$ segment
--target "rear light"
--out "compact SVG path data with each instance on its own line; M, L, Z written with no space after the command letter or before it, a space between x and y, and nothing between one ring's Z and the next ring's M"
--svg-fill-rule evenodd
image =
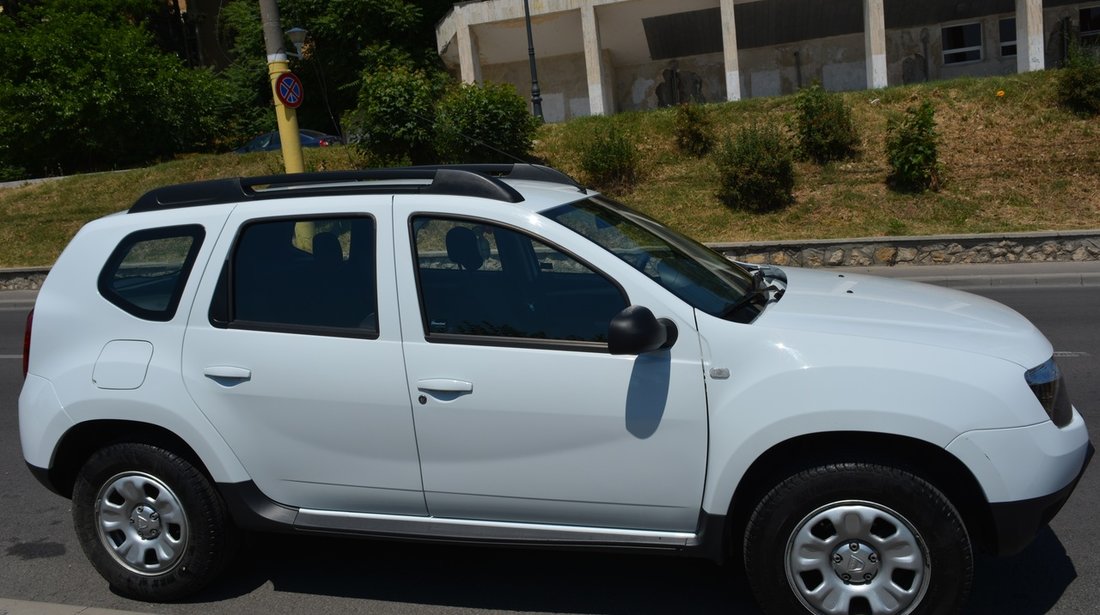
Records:
M28 373L31 336L34 310L32 309L28 314L26 320L24 339L22 361L22 369L24 380Z
M322 147L326 147L330 145L329 141L328 141L324 139L320 139L319 142L319 146Z

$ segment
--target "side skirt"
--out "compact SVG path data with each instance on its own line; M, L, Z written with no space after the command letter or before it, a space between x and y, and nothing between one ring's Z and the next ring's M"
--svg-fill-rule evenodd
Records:
M318 510L292 507L280 504L267 498L252 481L219 485L219 489L236 523L244 529L279 532L305 532L389 539L464 543L485 545L663 552L705 558L720 562L725 560L724 538L727 517L701 512L697 532L674 532L489 521Z

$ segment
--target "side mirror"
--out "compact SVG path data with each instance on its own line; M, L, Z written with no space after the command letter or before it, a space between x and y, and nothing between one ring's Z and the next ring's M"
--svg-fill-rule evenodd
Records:
M627 307L614 317L609 325L608 346L611 355L636 355L669 348L677 341L678 331L673 321L665 318L657 319L649 308L634 305Z

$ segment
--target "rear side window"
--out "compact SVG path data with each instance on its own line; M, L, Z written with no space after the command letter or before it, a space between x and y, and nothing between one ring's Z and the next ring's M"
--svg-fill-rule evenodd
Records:
M302 334L378 338L377 295L375 268L375 227L373 218L366 216L318 217L263 220L245 225L242 229L231 257L223 269L210 311L210 321L216 327L260 330Z
M202 225L187 225L139 231L126 236L112 253L100 275L98 285L100 293L110 302L138 318L155 321L168 321L174 317L180 298L205 234Z

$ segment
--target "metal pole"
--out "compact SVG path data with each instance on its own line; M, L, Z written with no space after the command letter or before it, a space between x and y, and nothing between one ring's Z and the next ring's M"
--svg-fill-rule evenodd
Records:
M280 23L279 12L276 0L259 0L272 94L275 104L276 115L286 173L300 173L304 171L303 159L298 124L295 110L282 104L275 92L275 82L278 76L289 71L289 63L283 43L284 36Z
M542 108L542 100L538 82L533 41L531 20L528 0L524 0L524 4L527 35L529 47L529 58L532 83L532 102L533 112L540 120L544 119Z

